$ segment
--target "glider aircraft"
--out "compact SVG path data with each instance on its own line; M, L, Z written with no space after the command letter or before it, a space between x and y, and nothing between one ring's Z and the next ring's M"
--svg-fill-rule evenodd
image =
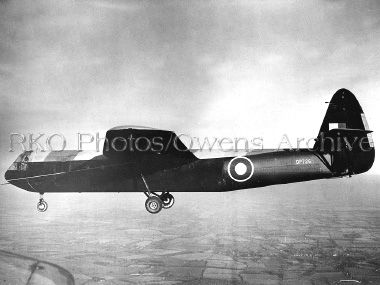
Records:
M46 193L79 192L143 192L146 196L145 208L148 212L155 214L174 205L173 192L212 192L229 191L320 179L348 176L365 172L371 168L375 158L375 149L363 110L354 95L346 89L340 89L333 95L312 149L299 149L295 150L285 149L266 150L248 153L242 156L202 159L198 159L190 149L186 148L177 135L171 131L137 127L117 127L107 131L102 154L92 152L72 150L54 151L47 153L32 151L26 151L17 157L5 174L6 182L28 191L40 193L37 210L43 212L47 210L48 206L42 195ZM131 141L140 142L139 148L134 147ZM159 149L149 146L164 146Z

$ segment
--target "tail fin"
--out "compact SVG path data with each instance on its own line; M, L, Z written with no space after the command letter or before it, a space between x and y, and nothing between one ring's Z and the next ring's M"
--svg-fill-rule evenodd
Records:
M372 166L374 159L374 146L371 134L363 110L355 96L348 89L340 89L333 95L317 137L314 149L323 153L334 153L335 159L344 160L344 164L340 163L340 169L342 165L355 173L367 171ZM346 153L349 149L350 153Z

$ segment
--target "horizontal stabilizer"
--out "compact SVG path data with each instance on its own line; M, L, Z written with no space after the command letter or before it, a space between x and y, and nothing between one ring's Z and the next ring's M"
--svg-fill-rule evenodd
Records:
M331 135L335 135L333 136L339 135L346 136L364 136L368 134L374 132L370 130L357 129L341 128L334 128L336 129L332 129L325 133L326 136Z

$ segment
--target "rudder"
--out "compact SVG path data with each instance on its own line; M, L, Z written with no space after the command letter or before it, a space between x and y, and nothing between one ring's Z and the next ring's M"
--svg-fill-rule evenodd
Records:
M336 169L338 173L346 170L353 173L358 173L366 171L372 166L374 159L374 146L372 138L365 115L358 101L352 92L346 89L339 89L333 96L330 102L325 116L321 126L314 146L314 150L324 153L332 153L336 161L342 161Z

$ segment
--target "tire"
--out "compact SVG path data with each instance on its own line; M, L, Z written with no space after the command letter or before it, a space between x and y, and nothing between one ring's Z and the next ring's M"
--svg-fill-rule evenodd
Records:
M37 204L37 210L40 212L44 212L48 209L48 205L47 202L43 201L39 201Z
M150 196L152 197L148 197L145 203L146 210L150 213L153 214L159 213L161 211L163 204L160 198L155 196Z
M161 198L163 206L163 208L167 209L171 208L174 204L175 201L174 196L169 193L166 193L162 194L160 198Z

